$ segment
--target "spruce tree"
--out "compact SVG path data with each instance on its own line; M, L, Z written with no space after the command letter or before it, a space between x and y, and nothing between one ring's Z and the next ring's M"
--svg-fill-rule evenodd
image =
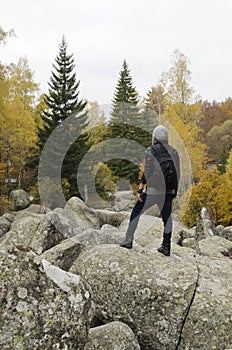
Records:
M56 174L56 168L58 164L63 156L64 148L67 144L70 139L70 147L63 161L62 172L62 177L69 189L67 193L67 198L75 194L78 195L78 191L76 183L76 174L79 163L89 147L87 134L82 134L78 139L73 142L72 132L78 127L80 135L87 125L87 115L84 110L86 105L79 97L79 92L78 90L80 81L77 81L73 54L67 54L67 43L64 36L59 47L59 52L55 59L54 69L51 74L48 93L44 99L46 107L42 112L42 118L44 123L43 127L39 129L38 135L39 139L38 146L42 153L44 146L54 129L59 130L59 135L50 147L50 158L47 164L43 164L43 176L47 176L51 178L54 169ZM73 125L67 126L65 122L70 116L76 116L76 120ZM51 179L55 182L60 179Z
M109 125L110 133L110 137L114 139L117 138L122 138L121 147L122 151L120 155L126 154L130 154L130 158L139 157L133 149L129 150L127 144L126 139L136 141L141 143L140 135L141 119L139 108L139 104L138 95L133 83L129 68L125 59L123 63L122 69L119 74L119 78L116 87L112 104L111 116ZM112 159L108 164L114 176L123 177L127 178L132 183L136 183L138 180L138 175L139 169L133 162L126 159L121 159Z
M86 104L81 99L79 102L79 92L78 90L80 81L77 82L73 54L69 55L67 53L67 45L65 37L63 35L62 41L59 47L59 53L55 59L56 64L53 64L54 71L51 72L51 78L50 78L48 94L45 94L44 100L47 108L42 111L42 118L44 122L44 127L39 129L39 144L41 150L52 132L61 122L70 116L82 112ZM87 116L84 116L81 125L85 124L87 121Z

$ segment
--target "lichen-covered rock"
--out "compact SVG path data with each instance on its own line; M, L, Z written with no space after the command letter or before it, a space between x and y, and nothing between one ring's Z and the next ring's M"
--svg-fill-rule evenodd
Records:
M197 243L195 238L187 238L185 239L181 242L181 246L187 248L185 247L191 248L195 250L197 249Z
M76 197L71 197L73 198L69 199L65 206L65 209L70 210L71 210L78 219L85 223L86 226L89 227L100 228L100 221L96 211L92 208L86 205L80 198Z
M232 249L232 242L222 237L216 236L211 236L213 237L208 237L204 239L199 242L199 254L202 255L218 258L223 258L225 253Z
M228 226L230 227L225 227L221 234L222 237L228 240L232 241L232 226Z
M79 241L82 244L89 247L93 247L97 245L106 244L118 244L123 240L125 236L125 232L123 232L118 229L107 224L102 226L101 230L91 229L91 228L84 231L76 236L75 235L75 239Z
M102 226L105 224L107 224L119 228L121 224L124 220L129 220L130 213L129 212L123 211L117 212L105 209L100 209L102 210L96 210L96 212L99 218L100 222L100 226Z
M64 236L56 230L49 220L46 215L36 214L31 213L27 212L29 213L24 213L17 216L11 226L11 230L6 233L2 239L1 244L6 246L15 246L20 249L26 250L30 249L37 254L40 254L54 246L63 240Z
M15 248L8 251L1 244L0 251L0 268L1 272L0 289L0 303L1 307L0 330L0 346L1 350L10 350L15 349L26 350L33 349L37 350L66 349L74 350L79 349L83 349L86 341L91 310L90 293L86 286L80 277L64 271L52 265L45 260L40 260L30 252L20 251Z
M48 261L52 264L66 271L68 271L71 267L73 263L77 258L81 252L85 247L84 245L79 242L78 237L72 237L72 238L64 240L59 244L58 244L50 249L47 250L39 257Z
M128 326L121 322L115 321L102 326L97 327L90 329L87 342L84 349L87 350L140 350L139 344L133 332Z
M60 233L61 231L65 238L70 238L83 233L86 229L100 229L100 227L106 223L109 223L107 219L113 216L119 221L121 214L119 215L113 212L106 211L112 213L107 215L106 215L105 211L97 211L89 207L80 199L76 197L72 197L67 203L64 209L60 208L57 208L53 211L47 214L52 223L57 229ZM122 217L125 218L125 215Z
M21 210L27 208L30 202L30 198L28 194L23 190L22 189L18 189L11 192L10 195L11 209L12 211L16 211Z
M206 208L204 207L203 207L200 214L200 217L197 223L196 230L196 237L197 241L199 241L209 236L212 236L217 234L216 228L215 227Z
M51 211L52 210L44 206L35 204L32 204L27 208L23 210L27 211L37 214L45 214Z
M3 214L0 218L0 238L4 236L9 230L14 219L14 217L13 215L9 213L7 213Z
M214 349L216 350L221 349L232 349L232 297L232 262L229 258L225 259L214 259L204 256L198 257L199 277L198 286L181 335L181 341L178 350L197 349L205 350Z
M180 331L195 289L197 277L197 271L195 259L189 249L186 254L181 247L179 253L167 258L155 251L148 251L136 249L129 250L113 245L103 245L87 250L80 254L70 271L81 275L90 285L93 291L93 300L96 306L96 317L103 322L121 321L129 325L137 337L140 344L144 350L157 349L176 349Z

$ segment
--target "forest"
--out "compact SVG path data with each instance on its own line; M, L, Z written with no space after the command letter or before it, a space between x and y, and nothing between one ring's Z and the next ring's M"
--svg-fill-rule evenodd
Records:
M139 88L135 87L128 62L124 59L119 75L115 72L117 81L111 103L110 117L104 115L99 107L98 102L80 98L79 82L75 69L76 65L73 54L69 53L67 40L63 36L58 48L49 80L48 93L40 92L39 84L34 81L33 74L26 58L20 58L18 62L5 65L0 61L0 215L7 211L9 204L9 194L14 189L22 188L31 195L36 203L40 203L38 184L38 170L42 153L48 138L59 125L60 139L72 139L62 162L61 177L62 190L66 199L75 196L82 196L76 180L78 167L85 155L98 145L105 144L104 154L108 152L110 156L98 166L95 179L98 193L105 200L111 200L109 193L115 192L115 183L121 178L128 180L136 191L143 164L135 164L131 161L119 157L114 159L111 140L120 140L122 148L126 140L133 140L145 147L150 146L152 129L162 119L172 126L183 142L190 158L192 172L191 185L180 193L182 202L190 198L181 220L189 227L194 226L203 206L207 207L216 225L232 225L232 98L228 97L223 101L203 101L191 84L191 73L189 60L185 54L176 49L171 56L171 65L150 88L145 97L138 94ZM52 166L45 164L43 178L51 208L55 206L55 198L51 194L57 185L45 170ZM67 127L64 122L74 115L78 121L78 136L75 140L74 124ZM60 157L62 143L54 143L52 149L52 162ZM4 46L10 38L11 32L6 32L0 26L0 45ZM111 148L107 150L107 141L111 141ZM88 178L89 169L85 168L85 173ZM91 188L88 194L91 198Z

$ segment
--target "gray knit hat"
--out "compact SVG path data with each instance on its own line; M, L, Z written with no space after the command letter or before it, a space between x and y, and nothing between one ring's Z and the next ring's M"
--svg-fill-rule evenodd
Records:
M153 131L152 136L152 145L155 141L168 142L168 129L165 127L161 125L157 126Z

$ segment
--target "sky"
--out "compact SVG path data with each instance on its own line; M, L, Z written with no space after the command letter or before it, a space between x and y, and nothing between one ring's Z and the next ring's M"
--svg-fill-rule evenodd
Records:
M232 0L96 0L8 0L1 3L0 12L0 25L5 32L13 28L17 37L9 37L5 46L0 46L0 61L5 64L17 63L20 57L27 57L29 66L34 73L34 79L40 86L41 92L47 92L53 63L59 51L59 45L64 35L68 44L68 53L74 53L77 77L79 81L80 98L96 101L100 104L106 104L111 103L122 65L125 58L130 69L133 82L140 96L144 97L153 85L157 84L162 73L168 71L172 63L172 54L176 48L184 53L190 61L189 67L192 73L192 85L203 100L210 100L223 101L232 95Z

